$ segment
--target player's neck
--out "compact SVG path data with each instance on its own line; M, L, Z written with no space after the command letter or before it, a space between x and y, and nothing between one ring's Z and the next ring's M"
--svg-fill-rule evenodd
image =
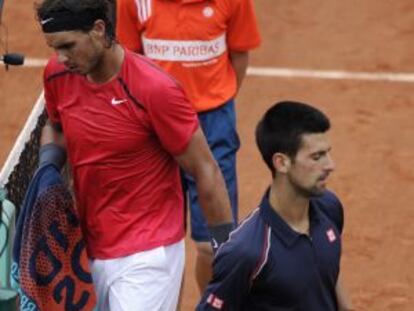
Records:
M286 222L294 229L300 232L307 233L309 226L309 199L298 195L293 189L289 187L285 187L283 184L274 182L271 187L269 197L269 201L272 207L279 215Z
M105 50L100 61L91 72L87 74L87 79L91 82L100 84L105 83L113 79L119 72L121 68L124 58L124 51L119 44L114 43L113 45Z

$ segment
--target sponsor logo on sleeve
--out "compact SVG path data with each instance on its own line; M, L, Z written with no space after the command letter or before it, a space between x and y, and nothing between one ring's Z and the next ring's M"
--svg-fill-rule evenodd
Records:
M330 229L326 231L327 239L328 237L329 242L334 243L332 242L336 241L337 238L335 232L331 227Z
M221 310L224 304L224 301L220 299L216 296L214 294L210 294L207 299L207 303L217 310Z

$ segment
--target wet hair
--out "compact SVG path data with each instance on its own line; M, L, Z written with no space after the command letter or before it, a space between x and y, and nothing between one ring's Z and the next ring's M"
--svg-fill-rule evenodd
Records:
M89 32L94 26L94 22L99 19L104 21L105 25L107 39L111 42L113 42L115 38L115 0L44 0L35 7L38 19L41 21L42 27L44 32L50 32L66 30L78 30L84 32ZM42 23L42 21L46 21L52 17L58 20L51 25ZM63 28L66 20L67 29Z
M297 153L301 146L303 134L311 134L324 133L330 129L330 121L324 113L317 109L307 104L293 101L283 101L273 105L272 107L268 109L258 124L255 131L256 143L264 161L270 169L273 175L275 174L272 158L275 153L281 153L285 154L294 160Z

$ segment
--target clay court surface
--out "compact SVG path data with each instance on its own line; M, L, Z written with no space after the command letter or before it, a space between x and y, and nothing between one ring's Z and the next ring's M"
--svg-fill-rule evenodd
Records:
M289 76L248 76L238 97L238 125L242 143L238 161L241 211L243 217L256 206L270 179L255 147L253 133L256 122L269 105L282 99L293 99L312 103L325 111L331 118L333 125L332 133L333 153L337 169L331 178L330 187L340 195L345 207L346 217L342 263L342 270L357 310L384 311L412 311L414 303L414 83L412 77L405 82L384 79L377 73L414 73L414 2L410 0L379 1L375 0L324 1L320 0L304 1L255 0L263 41L262 47L252 54L251 67L290 68ZM4 162L42 87L40 67L20 67L6 71L0 67L0 164ZM51 52L45 45L34 19L31 1L6 1L2 20L9 28L9 50L22 52L31 58L47 58ZM187 248L188 257L182 311L193 310L198 296L192 271L194 250L190 241ZM322 74L327 71L345 71L343 79L325 79ZM361 80L348 75L357 72L369 72L372 80ZM298 77L298 69L312 70L316 77Z

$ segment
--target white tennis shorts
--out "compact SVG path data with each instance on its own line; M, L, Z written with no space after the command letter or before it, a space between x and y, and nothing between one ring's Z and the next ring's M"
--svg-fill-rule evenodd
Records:
M95 288L97 294L99 311L176 311L183 273L185 258L185 251L184 240L181 241L171 245L159 247L154 249L138 253L125 257L113 259L103 260L98 259L90 260L90 267Z

